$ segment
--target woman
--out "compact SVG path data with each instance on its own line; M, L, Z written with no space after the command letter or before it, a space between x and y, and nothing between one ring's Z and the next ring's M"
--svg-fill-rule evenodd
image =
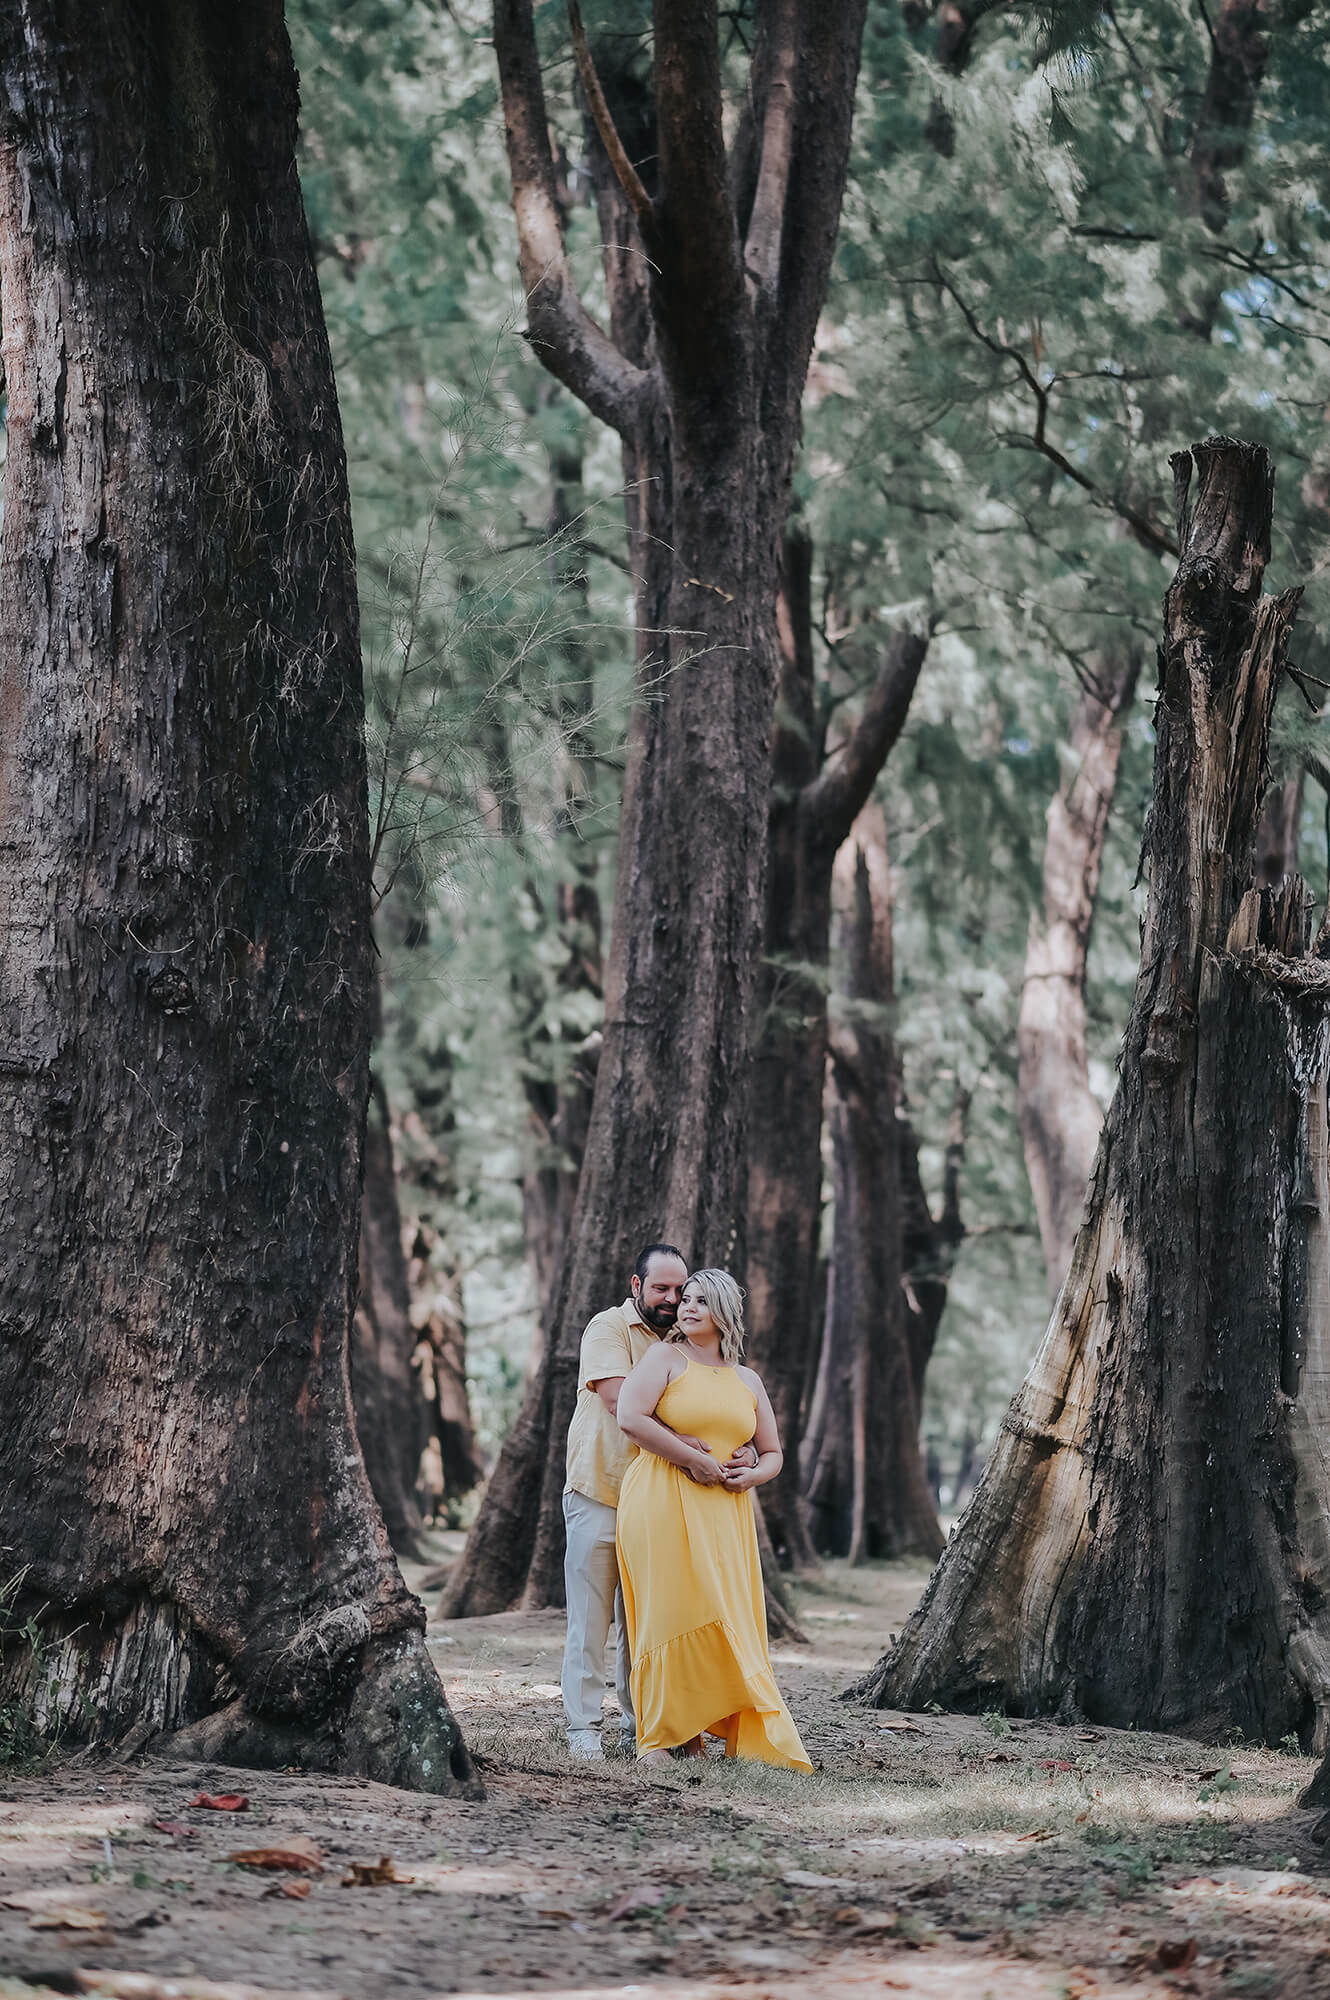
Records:
M797 1731L776 1686L768 1654L763 1583L750 1490L778 1475L784 1460L769 1399L755 1370L738 1365L743 1343L742 1293L726 1271L701 1270L690 1278L682 1293L674 1334L651 1348L628 1375L619 1394L617 1416L623 1431L641 1448L624 1477L618 1508L617 1547L629 1643L640 1761L660 1764L676 1746L701 1754L702 1732L725 1736L726 1754L812 1771ZM756 1466L724 1470L724 1460L751 1437L759 1454Z

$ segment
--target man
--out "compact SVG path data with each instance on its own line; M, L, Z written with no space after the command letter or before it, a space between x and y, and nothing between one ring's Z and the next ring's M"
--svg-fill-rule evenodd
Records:
M561 1685L571 1755L586 1759L601 1759L605 1646L612 1623L616 1637L616 1686L621 1712L619 1742L626 1751L634 1746L636 1733L615 1541L616 1511L621 1481L637 1449L618 1428L617 1399L626 1375L655 1341L672 1331L688 1270L681 1252L671 1244L648 1245L637 1261L624 1305L597 1314L587 1325L581 1343L578 1398L568 1437L566 1487L562 1498L566 1531L565 1575L567 1626ZM745 1444L732 1456L732 1465L755 1464L754 1447Z

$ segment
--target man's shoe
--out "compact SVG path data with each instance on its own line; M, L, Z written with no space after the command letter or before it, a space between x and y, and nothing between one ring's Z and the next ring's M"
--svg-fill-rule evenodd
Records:
M600 1732L594 1729L583 1729L568 1731L569 1756L578 1760L596 1761L603 1760L604 1754Z

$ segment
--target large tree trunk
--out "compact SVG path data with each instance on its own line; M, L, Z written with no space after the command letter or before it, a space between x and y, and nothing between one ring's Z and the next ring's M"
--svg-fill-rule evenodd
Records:
M545 364L621 434L635 511L632 542L638 585L639 687L626 776L602 1048L577 1204L547 1323L545 1350L445 1603L453 1614L562 1601L564 1451L583 1325L623 1293L642 1243L672 1237L696 1261L744 1266L747 1185L744 1102L753 983L760 945L779 543L788 503L802 389L830 263L847 163L864 0L808 0L761 15L734 177L726 153L719 29L714 0L659 0L655 13L654 193L635 171L610 120L583 42L577 50L590 102L628 207L636 240L605 239L613 339L592 321L574 292L566 264L529 0L496 0L495 30L531 335Z
M407 1252L406 1279L413 1339L412 1367L418 1377L416 1455L412 1476L421 1513L432 1515L469 1494L484 1476L470 1411L467 1377L467 1334L456 1235L457 1224L456 1131L452 1056L445 1036L437 1030L422 1043L420 1023L408 1013L397 1023L393 1039L404 1082L390 1131L403 1240ZM427 920L414 918L405 931L404 944L424 944L429 936Z
M345 1361L355 1270L370 978L365 762L351 528L335 391L294 163L296 82L279 5L30 0L0 17L0 253L8 411L0 602L0 705L6 718L0 814L0 901L11 929L2 975L0 1341L0 1545L22 1552L22 1589L8 1616L0 1689L72 1735L141 1741L159 1731L209 1757L346 1769L437 1792L470 1782L470 1764L422 1641L423 1612L398 1575L355 1440ZM30 1609L44 1631L40 1664L20 1631Z
M811 1354L815 1361L822 1331L817 1264L822 1188L823 1093L827 1046L827 981L834 861L904 725L929 638L905 631L893 635L857 726L828 754L816 709L812 639L811 542L793 529L786 535L778 619L781 659L768 814L768 865L755 1046L749 1084L749 1315L752 1357L770 1393L786 1456L787 1471L763 1493L763 1508L777 1552L787 1564L807 1564L815 1556L798 1496L802 1410Z
M405 1554L415 1554L422 1523L415 1492L422 1444L420 1373L411 1365L415 1348L386 1098L381 1085L371 1080L364 1147L359 1257L359 1284L350 1352L350 1372L356 1427L369 1479L394 1548Z
M1041 910L1031 916L1018 1025L1018 1110L1027 1170L1034 1197L1051 1296L1055 1297L1068 1269L1102 1121L1101 1107L1089 1087L1086 1047L1085 974L1103 851L1122 743L1119 719L1133 697L1141 659L1135 649L1119 658L1096 660L1094 677L1082 687L1072 718L1069 748L1071 767L1048 807Z
M868 805L836 860L834 893L837 910L839 978L833 996L826 1100L832 1145L834 1219L824 1339L806 1454L805 1493L816 1548L855 1561L913 1553L936 1557L944 1545L925 1472L919 1434L925 1356L911 1337L912 1312L906 1265L905 1154L913 1149L904 1110L902 1078L890 1020L893 998L890 888L884 819L879 805Z
M1262 598L1274 481L1263 449L1215 438L1177 458L1182 556L1166 598L1154 795L1144 846L1150 888L1140 974L1119 1073L1069 1278L969 1510L903 1639L860 1689L874 1702L988 1704L1085 1714L1100 1721L1212 1733L1230 1726L1270 1742L1295 1729L1322 1748L1330 1738L1330 1488L1322 1442L1330 1415L1330 1190L1327 1158L1330 974L1320 954L1306 954L1302 884L1264 891L1251 887L1270 715L1298 597Z
M523 1084L527 1099L530 1154L523 1178L525 1238L542 1320L549 1309L561 1255L570 1231L590 1115L602 1033L598 1018L603 997L602 926L596 847L589 838L597 788L591 720L595 697L592 664L584 632L590 620L584 539L580 526L583 509L583 456L580 446L566 445L551 452L550 534L561 605L560 675L555 697L565 760L564 797L555 828L557 882L552 886L553 924L545 904L551 892L532 885L528 895L537 924L518 946L531 957L552 929L558 937L559 961L552 980L543 966L533 979L515 981L522 1027ZM551 398L563 393L551 383Z

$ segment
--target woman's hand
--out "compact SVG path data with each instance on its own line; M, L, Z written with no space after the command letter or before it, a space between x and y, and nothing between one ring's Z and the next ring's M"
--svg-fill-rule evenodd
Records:
M694 1453L687 1467L688 1472L695 1482L705 1486L730 1484L725 1469L710 1452L704 1449Z
M729 1490L738 1493L750 1490L760 1483L757 1466L741 1465L737 1466L727 1465L723 1470L724 1483Z

